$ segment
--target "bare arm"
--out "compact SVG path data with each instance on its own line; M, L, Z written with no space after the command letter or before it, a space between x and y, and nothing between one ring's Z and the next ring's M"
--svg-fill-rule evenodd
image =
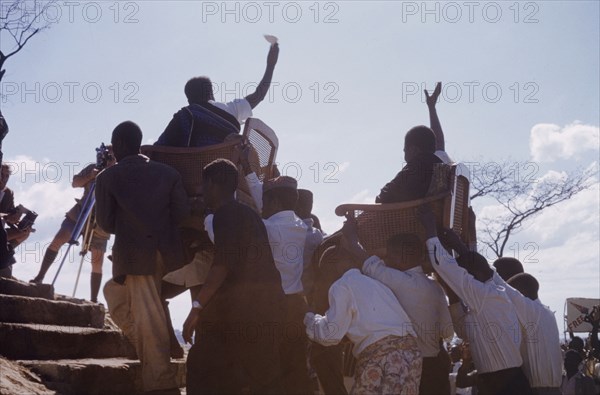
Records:
M265 72L259 84L254 92L250 94L245 98L249 103L253 110L265 97L269 89L272 79L274 68L278 58L279 51L279 47L277 43L274 43L270 48L267 59L267 64Z
M77 188L84 187L86 184L95 179L99 172L95 167L95 165L88 165L80 172L73 177L72 183L72 187Z
M435 135L436 141L436 150L445 151L445 143L444 136L440 122L437 113L435 106L439 96L441 92L441 82L438 82L434 91L430 97L429 93L425 89L426 101L429 112L430 123L430 127L433 131Z

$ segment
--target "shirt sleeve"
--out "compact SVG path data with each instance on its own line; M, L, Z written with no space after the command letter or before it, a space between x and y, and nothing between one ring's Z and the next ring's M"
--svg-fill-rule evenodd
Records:
M245 177L247 184L255 204L259 212L262 212L262 203L263 185L256 173L252 172Z
M454 327L450 311L442 291L440 290L441 293L440 302L438 305L438 314L439 320L441 327L441 335L443 339L447 340L451 339L454 333Z
M329 309L324 316L319 315L315 315L310 319L307 315L305 322L308 337L312 340L326 346L334 345L339 343L348 331L355 311L352 301L352 296L350 291L344 286L334 283L329 290Z
M107 172L103 172L97 176L95 186L95 200L96 220L99 226L106 232L115 234L116 225L116 217L115 215L117 207L117 202L107 186L105 177Z
M495 271L493 277L493 282L497 285L504 288L505 291L511 302L515 308L520 323L526 328L531 325L530 318L537 316L536 309L536 302L524 296L517 290L506 283Z
M215 238L213 226L213 221L214 215L210 214L205 217L204 222L204 228L205 230L208 234L209 238L214 245L214 238Z
M411 286L413 282L412 276L400 270L394 269L386 266L385 262L377 256L373 256L364 261L362 270L364 274L383 283L385 285L390 288L399 288Z
M222 208L216 212L213 218L214 241L215 249L214 265L225 265L230 271L236 268L241 258L242 250L240 243L239 230L244 228L243 218L236 218L237 213L229 208Z
M245 123L246 119L252 116L252 109L249 102L244 98L240 99L236 99L230 102L224 103L216 102L212 101L209 103L227 112L232 115L237 119L240 124Z
M171 191L170 198L170 210L172 219L174 223L178 225L182 223L185 219L189 217L191 213L191 210L188 198L186 193L180 176L178 175L174 185Z
M472 276L464 269L457 264L456 261L444 248L437 237L432 237L426 242L430 260L434 269L458 296L464 302L472 309L479 311L483 306L484 300L487 293L486 286Z
M450 315L454 330L459 338L463 339L467 339L466 334L464 323L465 318L466 314L465 309L462 303L458 302L453 304L449 306L448 310Z

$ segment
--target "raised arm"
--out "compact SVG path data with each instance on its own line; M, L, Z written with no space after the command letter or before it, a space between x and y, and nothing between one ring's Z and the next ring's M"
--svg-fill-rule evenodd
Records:
M427 90L423 90L426 96L426 102L428 107L430 120L430 127L433 131L435 135L436 139L436 150L445 151L445 143L444 136L440 122L437 113L435 106L439 96L441 92L441 82L438 82L433 92L430 96Z
M279 47L277 43L271 45L267 58L267 64L265 72L259 84L254 92L250 94L245 98L249 103L253 110L265 97L269 89L271 82L275 65L277 63L279 51Z

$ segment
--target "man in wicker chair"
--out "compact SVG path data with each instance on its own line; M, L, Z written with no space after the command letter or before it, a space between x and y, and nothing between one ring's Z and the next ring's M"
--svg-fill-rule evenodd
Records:
M255 91L244 98L225 103L215 101L211 80L206 76L192 78L186 84L184 89L189 105L183 108L175 114L155 145L181 147L199 147L222 143L229 134L239 134L241 124L252 115L252 110L265 98L270 86L275 66L277 62L279 50L278 43L271 45L267 59L267 64L265 72Z

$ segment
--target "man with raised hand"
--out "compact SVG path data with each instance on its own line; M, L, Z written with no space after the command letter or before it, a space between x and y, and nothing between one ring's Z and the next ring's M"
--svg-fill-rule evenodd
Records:
M276 42L271 45L267 58L267 65L263 76L255 91L243 98L224 103L215 100L212 83L209 77L204 76L191 78L186 84L184 89L189 105L176 112L172 119L155 144L163 146L190 147L201 147L221 143L230 134L238 134L242 123L252 115L252 110L265 98L270 86L274 69L278 59L279 47Z

